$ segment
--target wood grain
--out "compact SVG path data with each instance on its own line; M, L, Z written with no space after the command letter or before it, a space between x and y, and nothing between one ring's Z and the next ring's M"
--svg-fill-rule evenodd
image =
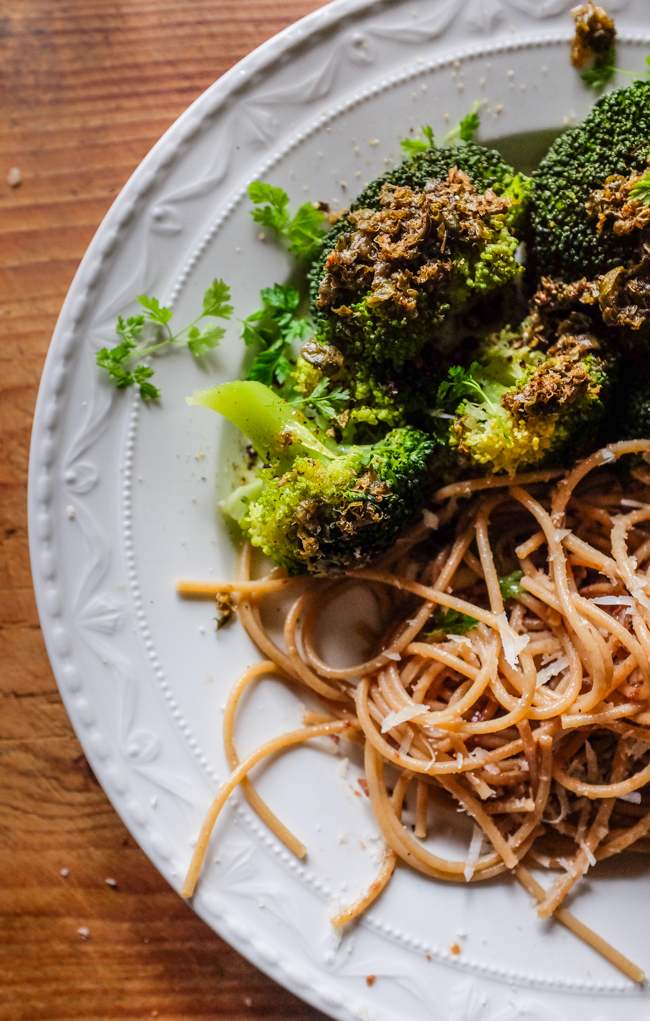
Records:
M0 6L0 525L0 1021L44 1021L159 1018L163 1021L210 1018L316 1021L324 1017L267 979L210 931L167 885L130 837L95 780L72 731L56 689L41 636L31 584L26 527L26 483L31 424L41 370L56 318L81 256L114 197L154 142L188 104L236 61L286 25L323 5L316 0L16 0ZM20 168L23 184L12 190L5 182L10 167ZM90 931L86 940L77 931L84 926Z

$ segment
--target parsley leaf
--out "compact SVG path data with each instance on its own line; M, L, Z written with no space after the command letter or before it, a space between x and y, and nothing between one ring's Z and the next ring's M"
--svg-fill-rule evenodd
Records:
M286 343L290 343L295 340L304 341L313 335L313 328L308 319L302 317L292 318L291 322L284 326L284 337Z
M629 196L632 199L638 199L645 205L650 204L650 171L646 171L644 175L637 181L630 191Z
M461 613L453 609L449 609L445 611L440 611L436 613L433 619L434 628L431 632L423 633L425 637L434 638L448 634L463 635L477 626L478 622L475 618Z
M615 49L612 45L608 50L596 56L593 66L589 69L582 72L580 76L585 85L597 91L602 90L609 82L616 72L615 61Z
M125 319L118 315L116 332L122 339L122 343L111 349L105 347L96 353L96 364L105 370L118 389L125 389L133 385L139 386L141 397L146 400L158 399L161 391L148 381L154 374L153 368L140 364L130 368L131 359L144 357L174 343L185 344L195 357L199 357L218 345L225 334L225 328L210 324L200 330L196 324L207 316L229 319L234 309L228 303L231 293L223 280L215 279L205 292L203 299L203 311L194 321L174 335L168 325L173 315L173 310L161 305L157 298L144 295L136 296L146 312ZM139 347L138 342L146 321L153 323L154 334L157 338L156 342L147 346Z
M158 399L161 395L159 389L152 384L145 381L154 376L154 371L151 367L142 365L136 365L133 371L133 377L134 383L139 384L140 394L143 399Z
M221 280L213 280L203 296L203 316L217 316L221 319L230 319L234 310L232 305L225 304L230 300L230 288Z
M314 332L308 320L295 314L301 299L299 293L292 285L275 284L260 291L264 308L253 313L242 322L242 338L247 346L258 346L263 349L256 356L246 376L247 380L259 381L268 386L283 386L293 365L286 355L293 340L305 340Z
M480 119L478 111L483 104L484 100L477 100L474 104L471 111L462 119L458 125L445 135L443 140L448 143L457 144L458 140L465 142L469 142L473 140L473 136L480 126Z
M189 350L195 357L199 357L203 355L210 349L215 348L226 333L225 328L216 326L209 326L202 330L195 326L189 329L187 345Z
M287 312L294 312L298 305L300 300L299 292L293 286L289 285L284 286L276 283L270 288L265 288L261 290L260 295L265 305Z
M480 126L480 118L477 112L474 109L461 120L459 128L459 132L461 140L467 142L472 141L474 134Z
M322 228L326 220L324 213L308 202L301 205L294 216L290 216L288 209L289 197L283 190L256 180L248 188L249 196L258 208L252 210L251 214L254 220L269 228L279 237L285 238L288 242L289 251L306 260L310 261L317 254L322 238Z
M106 370L118 389L125 389L135 384L139 386L141 397L146 400L151 399L157 399L160 395L159 389L146 381L155 373L153 369L144 365L136 365L132 372L126 367L131 357L135 344L129 340L124 340L121 344L112 349L103 348L96 353L96 362L98 366Z
M267 309L263 309L250 315L246 320L242 321L243 330L241 336L247 346L253 346L257 344L264 348L270 347L277 339L277 323L268 313Z
M322 228L325 221L325 214L310 203L305 203L300 206L292 220L288 224L285 231L289 246L289 251L308 261L314 258L318 251L322 240Z
M284 384L289 374L292 367L292 364L284 354L279 354L275 363L273 373L276 380L280 385Z
M251 213L254 220L273 230L278 234L282 232L289 220L287 209L289 201L288 195L281 189L255 180L249 186L248 191L250 199L257 205L261 205L262 209L254 209Z
M510 574L498 579L501 594L504 599L515 599L522 595L524 591L519 583L523 575L523 570L515 570Z
M110 349L104 347L96 353L96 362L98 366L106 370L118 389L123 389L133 384L134 380L131 374L125 366L131 358L132 349L136 345L126 340L114 348Z
M349 391L338 388L329 393L327 392L330 382L328 378L324 377L317 384L313 391L308 397L297 399L291 402L294 407L309 406L330 421L336 419L351 396Z
M453 366L448 373L449 378L441 383L438 390L438 401L455 411L463 401L478 397L488 414L497 419L504 436L509 445L512 445L512 440L509 436L503 420L499 406L495 404L475 377L480 376L483 367L477 362L473 362L468 370L460 366Z
M434 136L433 130L430 125L423 125L421 131L425 140L406 138L400 141L401 148L406 157L411 157L416 154L427 151L430 148L435 147Z
M281 385L286 377L284 371L286 358L276 350L269 349L261 352L257 355L246 376L246 380L253 380L263 383L268 386L272 387L275 381ZM276 375L276 371L279 367L279 379Z
M125 321L120 315L118 318L116 328L117 334L123 338L126 343L133 347L136 343L135 337L141 332L144 325L144 315L140 314L129 318Z
M152 321L165 325L169 322L173 314L172 310L165 307L161 307L157 298L150 298L144 295L140 295L136 298L144 308L147 309L146 318Z

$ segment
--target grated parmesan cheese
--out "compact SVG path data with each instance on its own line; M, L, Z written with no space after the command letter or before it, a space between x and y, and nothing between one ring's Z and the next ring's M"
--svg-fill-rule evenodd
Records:
M446 638L450 641L454 643L459 646L467 646L471 647L471 642L466 636L462 636L450 634L446 634Z
M576 877L577 875L577 871L572 860L565 858L558 858L558 861L562 866L571 876Z
M624 606L635 607L635 602L633 598L628 596L621 596L607 595L594 598L592 601L598 605L620 605Z
M636 791L632 791L625 794L618 796L618 800L625 801L634 804L640 804L642 799L640 792Z
M569 535L571 534L571 529L561 528L556 528L553 536L554 540L560 543Z
M504 656L509 665L515 669L518 664L518 656L529 643L530 639L529 635L520 635L512 628L507 619L505 611L497 616L498 629L502 644Z
M536 685L537 689L569 666L569 659L565 656L561 656L557 659L538 671Z
M424 525L435 532L439 527L439 520L438 516L426 508L424 508L422 512L422 517Z
M415 703L401 710L392 712L387 715L382 722L381 733L385 733L393 728L418 716L429 711L428 705L417 705Z
M650 600L640 588L632 589L632 594L637 601L646 609L650 610Z
M592 851L586 843L585 841L581 841L580 846L588 860L590 866L596 866L596 859Z
M464 869L464 876L466 881L470 882L473 876L477 862L480 856L483 840L483 830L474 822L472 837L470 842Z

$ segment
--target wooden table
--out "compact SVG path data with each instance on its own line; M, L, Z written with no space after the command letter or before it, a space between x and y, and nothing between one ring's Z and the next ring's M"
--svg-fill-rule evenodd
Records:
M26 487L31 422L42 366L58 312L81 257L112 200L155 141L192 100L241 57L288 24L322 5L322 0L14 0L0 3L0 663L0 1020L39 1021L160 1018L165 1021L198 1018L324 1019L321 1015L267 979L212 933L170 888L135 844L101 790L79 747L59 697L43 643L32 590L27 540ZM12 166L21 170L22 184L10 189L6 176Z

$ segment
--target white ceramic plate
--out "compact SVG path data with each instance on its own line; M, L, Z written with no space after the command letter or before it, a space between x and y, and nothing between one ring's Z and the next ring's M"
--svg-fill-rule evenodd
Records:
M48 354L36 411L30 469L30 535L34 582L48 651L68 712L94 771L131 832L164 876L179 890L205 809L227 771L220 740L221 708L233 679L257 654L237 623L215 636L211 604L179 602L173 588L176 577L228 578L233 572L234 551L215 507L219 489L227 484L239 440L211 412L184 404L194 388L238 377L244 352L236 321L218 351L198 366L186 352L172 352L155 363L162 404L150 406L105 384L94 364L94 351L114 339L115 316L134 311L137 293L154 294L174 307L180 324L193 319L204 288L217 275L230 282L239 318L257 308L260 288L288 278L291 264L275 243L258 240L244 188L258 176L287 189L294 203L317 198L344 206L363 184L400 160L399 137L427 122L439 136L466 113L476 98L486 97L480 141L572 123L583 116L593 101L569 66L567 43L572 34L568 0L337 0L270 41L221 78L169 130L133 175L97 232L71 287ZM648 1016L648 996L558 925L539 922L525 892L507 880L469 886L439 884L401 867L383 896L355 928L335 938L328 921L333 904L353 901L377 871L378 832L366 799L357 795L358 766L319 749L301 747L268 766L255 780L273 808L309 847L306 864L293 859L235 796L218 823L194 906L204 920L255 964L299 995L336 1018L493 1021L519 1017L544 1021L640 1021ZM650 969L646 917L650 883L643 867L601 865L574 897L574 911L640 965ZM249 752L261 739L299 725L301 707L295 692L269 679L249 694L237 725L239 753ZM650 46L648 0L616 1L620 66L639 69ZM452 847L461 816L449 822L447 845Z

